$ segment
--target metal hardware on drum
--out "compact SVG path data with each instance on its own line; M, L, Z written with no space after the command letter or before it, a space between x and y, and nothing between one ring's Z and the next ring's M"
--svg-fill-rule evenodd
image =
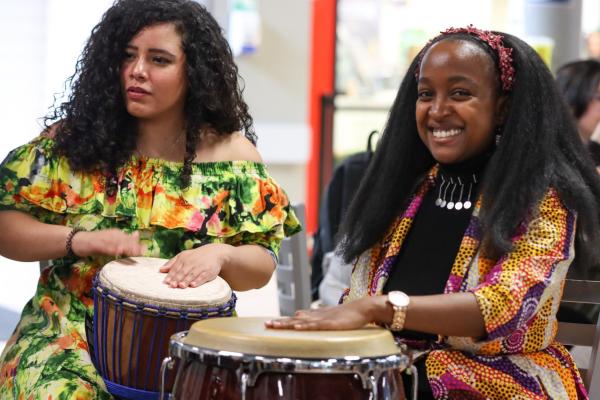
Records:
M260 376L271 373L300 374L343 374L357 376L360 380L362 388L369 392L369 399L392 399L391 391L386 372L408 368L410 361L408 357L399 353L385 356L368 358L352 357L329 359L306 359L293 357L281 357L263 356L227 351L222 351L209 349L184 343L188 331L173 334L170 343L170 357L166 358L162 365L164 369L173 367L173 359L180 359L180 363L172 395L172 399L181 399L181 393L178 393L182 371L185 365L194 362L219 366L233 370L238 378L240 399L247 400L248 389L255 386ZM165 399L167 394L162 389L160 398ZM383 392L379 393L379 384L380 378ZM413 397L417 392L413 387Z
M412 379L412 383L411 394L412 400L417 400L418 382L418 371L415 365L411 365L409 368L411 372Z
M174 360L170 357L166 357L163 361L161 365L160 372L160 391L159 400L169 400L171 395L167 395L167 399L165 399L165 395L166 391L165 387L166 385L166 375L167 369L172 369L174 365Z
M244 371L241 375L240 380L240 384L241 400L246 400L246 393L249 383L249 375L248 373ZM239 375L240 371L238 371Z

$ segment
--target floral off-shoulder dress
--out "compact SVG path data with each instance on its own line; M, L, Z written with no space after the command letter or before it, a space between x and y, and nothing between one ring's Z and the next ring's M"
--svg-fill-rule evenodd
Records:
M150 257L171 258L182 251L208 243L258 244L277 254L282 239L301 230L300 225L290 206L287 195L268 174L263 164L247 161L194 163L190 187L185 190L178 188L182 163L133 156L118 172L117 191L111 195L107 194L105 177L100 173L74 173L65 158L56 156L52 150L54 142L51 138L41 136L12 151L0 166L0 210L17 210L25 212L46 223L82 227L88 230L116 228L129 232L138 231ZM26 304L19 323L0 357L0 399L48 400L63 399L110 399L104 384L91 362L84 327L86 317L94 313L91 293L92 279L102 266L112 259L108 257L57 258L42 272L34 297Z

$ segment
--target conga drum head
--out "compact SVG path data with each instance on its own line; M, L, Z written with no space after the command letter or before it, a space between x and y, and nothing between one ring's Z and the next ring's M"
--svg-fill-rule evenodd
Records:
M158 398L161 362L168 355L169 339L173 334L189 329L192 323L198 320L233 315L236 299L228 284L220 277L195 288L172 288L163 282L166 275L158 270L169 260L158 258L135 257L112 261L105 265L93 280L94 313L92 338L88 338L95 364L111 393L123 398ZM175 378L171 376L164 386L170 390Z
M370 327L354 330L320 331L306 331L271 329L265 327L266 318L256 317L252 318L224 318L194 322L183 343L208 349L227 351L265 356L325 359L355 357L381 357L396 354L400 351L389 331L378 327Z
M201 400L216 398L227 400L243 398L250 400L288 399L313 400L340 398L345 400L382 399L404 399L404 391L400 374L410 363L409 357L403 353L388 330L374 326L356 330L338 331L304 331L269 329L264 325L268 318L221 318L195 322L188 332L181 332L171 337L170 356L181 361L172 394L172 399Z

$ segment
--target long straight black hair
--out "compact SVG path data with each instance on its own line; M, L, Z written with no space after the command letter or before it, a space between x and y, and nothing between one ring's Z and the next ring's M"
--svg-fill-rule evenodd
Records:
M498 256L512 250L511 238L519 224L525 219L527 214L541 199L550 187L555 188L566 207L577 213L577 257L582 260L579 265L589 265L600 260L600 235L599 216L600 178L578 135L568 108L555 85L553 76L536 52L523 41L511 35L497 32L503 36L504 46L513 49L514 85L509 93L501 143L495 150L485 171L481 189L483 201L480 216L483 232L483 244L487 255ZM429 151L418 136L415 115L417 92L415 73L419 65L418 61L434 42L445 40L466 40L477 44L491 56L497 66L497 55L484 43L469 34L459 33L440 36L424 48L411 64L402 82L389 114L388 121L373 159L349 208L340 232L341 252L346 262L351 262L381 239L395 219L406 206L416 187L435 162Z

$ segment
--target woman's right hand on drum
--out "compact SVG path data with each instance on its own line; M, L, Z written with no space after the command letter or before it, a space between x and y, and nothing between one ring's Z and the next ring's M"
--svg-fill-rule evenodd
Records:
M268 321L264 324L269 328L278 329L311 330L348 330L361 328L377 319L373 312L377 308L386 308L385 296L368 296L363 298L350 302L335 306L319 308L314 310L303 310L297 311L293 317L284 318Z
M139 232L127 233L118 229L105 229L107 230L89 231L82 231L78 232L73 236L72 243L72 249L75 255L79 257L84 257L96 255L121 256L140 256L146 251L145 247L140 241L140 237Z

